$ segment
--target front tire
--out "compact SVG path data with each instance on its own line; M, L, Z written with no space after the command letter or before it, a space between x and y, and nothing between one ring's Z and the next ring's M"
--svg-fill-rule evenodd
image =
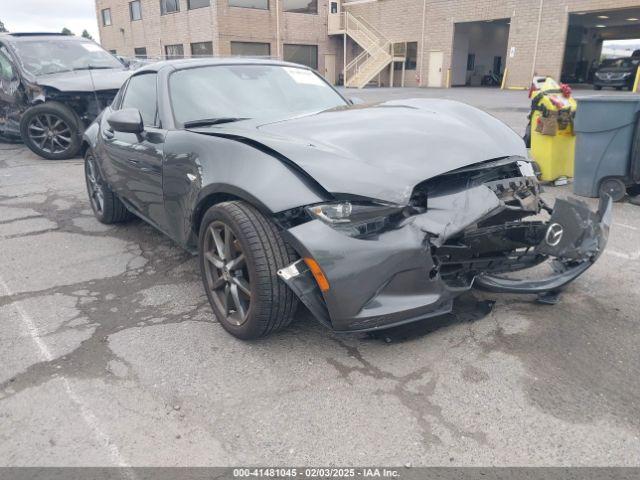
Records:
M85 177L90 204L96 218L103 224L109 224L120 223L129 220L133 215L128 210L102 177L96 163L94 155L90 148L85 154Z
M201 223L199 237L199 259L204 287L208 298L216 317L226 331L241 339L253 339L265 336L290 324L297 306L297 299L294 294L277 276L277 271L295 261L295 253L285 243L273 222L247 203L240 201L231 201L215 205L206 212Z
M22 116L20 123L20 132L23 141L28 148L38 155L46 159L53 160L69 159L75 157L79 152L81 145L80 133L81 129L81 122L75 112L65 105L55 102L47 102L35 106L27 110Z

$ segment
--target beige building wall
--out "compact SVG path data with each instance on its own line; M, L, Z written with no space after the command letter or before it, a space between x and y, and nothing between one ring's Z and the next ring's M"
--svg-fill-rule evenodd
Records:
M318 69L322 74L325 70L324 58L328 54L336 54L340 43L327 35L328 0L318 0L318 14L291 13L283 11L281 0L270 0L270 10L263 10L228 6L228 0L212 0L209 7L187 10L186 0L181 0L179 12L161 15L159 0L142 0L142 20L130 21L129 0L95 0L102 46L124 56L134 56L134 48L145 47L149 58L162 58L165 45L183 44L185 56L190 56L190 43L211 41L215 55L224 56L231 55L231 41L270 43L271 57L283 59L284 44L314 45L318 47ZM111 8L112 26L102 26L101 10ZM341 64L336 62L337 74Z
M365 19L392 41L409 41L420 38L419 45L417 75L422 85L427 85L430 51L443 52L441 83L445 84L453 53L454 27L456 23L510 18L510 28L506 59L507 77L506 86L529 88L533 71L539 75L550 75L558 79L561 72L570 13L634 7L640 7L640 0L425 0L380 0L372 2L343 7L348 11ZM424 22L424 36L422 27ZM536 51L536 37L538 42Z
M507 70L506 87L529 88L532 73L560 78L570 13L640 6L640 0L376 0L349 6L343 1L342 8L365 20L392 42L418 42L417 69L405 71L404 85L429 86L429 68L442 85L446 85L452 62L455 23L506 19L510 22L507 47L504 63ZM318 0L318 15L282 12L282 0L271 0L270 11L228 7L228 0L212 0L210 7L186 11L186 0L181 0L182 12L160 16L159 0L142 0L143 16L142 21L130 22L128 0L95 0L103 47L125 55L133 55L134 47L146 47L150 57L163 55L164 45L179 43L184 45L185 56L189 54L189 44L193 42L212 41L215 55L229 55L231 41L269 42L272 57L282 58L283 43L318 45L318 70L325 73L324 55L335 54L337 77L342 70L344 50L347 63L360 49L349 38L343 48L343 35L327 35L327 19L330 0ZM112 26L102 26L100 10L111 7ZM383 85L390 85L390 69L386 68L379 77ZM402 72L394 71L394 85L400 85ZM430 65L430 58L442 58L442 65Z
M129 2L125 0L96 0L96 8L102 45L109 50L116 50L118 54L125 56L134 56L134 48L145 47L149 58L159 58L164 56L164 45L183 44L185 55L189 55L191 43L211 41L215 53L218 48L218 40L216 23L215 2L212 6L191 10L186 10L186 0L181 1L181 11L165 15L160 15L160 2L156 0L141 0L142 12L142 19L137 21L130 21ZM112 26L102 26L101 9L111 8Z

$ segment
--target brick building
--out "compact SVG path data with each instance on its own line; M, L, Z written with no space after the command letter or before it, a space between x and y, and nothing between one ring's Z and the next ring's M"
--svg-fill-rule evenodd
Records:
M605 40L640 38L640 0L220 0L95 0L102 44L106 48L124 56L173 57L197 55L231 55L268 56L306 64L316 68L334 83L346 82L347 86L360 87L373 81L381 85L434 86L480 85L489 81L491 74L500 81L504 74L506 87L528 87L533 73L579 82L588 80Z

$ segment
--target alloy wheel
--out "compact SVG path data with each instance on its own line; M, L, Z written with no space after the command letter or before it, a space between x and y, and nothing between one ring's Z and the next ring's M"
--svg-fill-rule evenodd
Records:
M94 209L98 213L102 213L104 208L104 192L95 163L92 157L88 155L86 162L86 174L88 191L91 203Z
M239 242L229 226L220 221L214 221L207 228L204 241L204 259L206 283L211 293L218 310L222 313L228 323L239 326L246 322L251 302L251 287L246 258Z
M33 116L28 125L28 134L33 143L42 151L52 154L58 154L66 151L72 146L72 131L68 124L62 119L55 114L45 113Z

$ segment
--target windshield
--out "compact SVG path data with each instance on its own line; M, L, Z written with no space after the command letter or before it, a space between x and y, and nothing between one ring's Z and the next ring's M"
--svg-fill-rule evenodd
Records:
M347 104L345 100L318 75L308 69L271 65L221 65L179 70L170 76L170 94L176 122L180 124L206 119L215 119L228 118L243 119L250 118L255 119L280 118L321 111Z
M123 68L122 64L114 57L94 42L75 39L63 39L59 40L39 39L40 40L18 41L14 45L24 69L37 76L79 69L96 68Z
M636 66L640 63L640 59L622 58L614 59L604 60L599 67L604 68L630 68Z

